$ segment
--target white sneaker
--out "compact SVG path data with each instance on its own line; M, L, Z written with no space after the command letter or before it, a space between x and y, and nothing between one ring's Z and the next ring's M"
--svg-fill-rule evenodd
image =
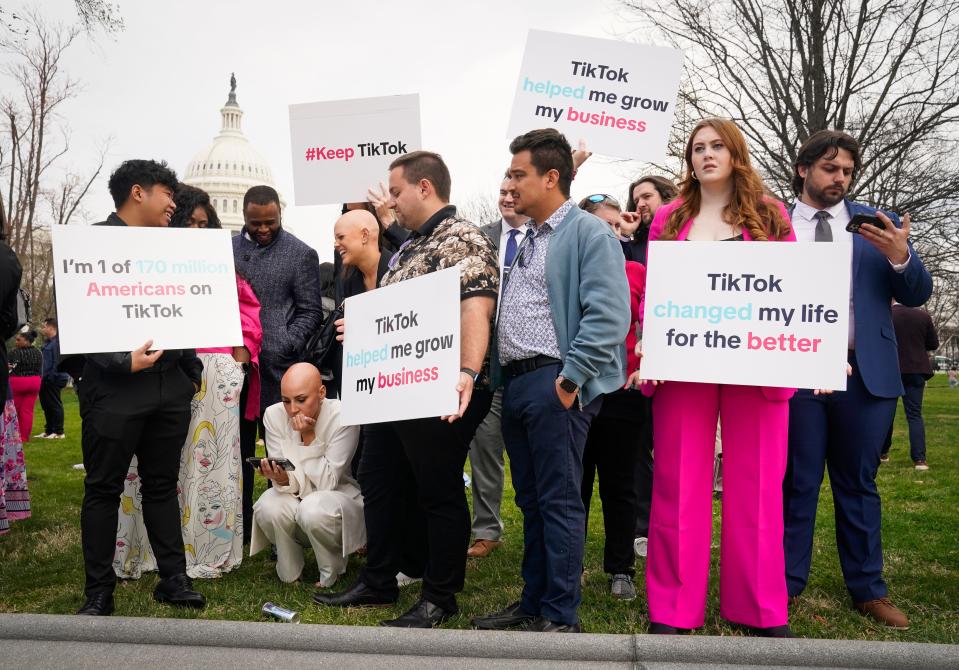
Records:
M49 434L48 436L47 434L47 439L65 439L65 434Z
M48 434L44 432L45 433L35 434L34 436L35 438L46 439L54 436L54 434Z
M914 462L914 467L916 471L928 471L929 467L924 460Z
M417 582L421 582L423 578L417 578L411 577L399 571L396 576L397 583L398 587L403 587Z
M646 558L647 556L648 538L644 537L637 537L634 541L634 553L637 558Z

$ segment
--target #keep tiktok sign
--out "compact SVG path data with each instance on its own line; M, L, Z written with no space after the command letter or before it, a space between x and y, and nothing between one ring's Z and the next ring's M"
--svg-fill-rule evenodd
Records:
M530 30L518 81L508 133L509 139L537 128L554 127L565 135L574 147L581 138L590 150L604 155L654 162L664 161L682 69L683 55L678 49L534 30Z
M851 252L849 244L689 242L656 241L649 246L640 373L644 379L765 386L846 390Z
M367 188L377 185L387 173L389 164L400 155L421 149L421 131L419 94L413 94L290 105L289 111L295 198L296 206L367 201Z

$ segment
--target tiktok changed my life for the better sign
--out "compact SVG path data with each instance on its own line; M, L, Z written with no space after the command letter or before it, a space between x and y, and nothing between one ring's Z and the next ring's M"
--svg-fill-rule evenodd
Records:
M846 390L851 252L849 244L689 242L656 241L649 246L640 374L645 379L764 386Z
M459 398L456 388L460 374L460 268L453 267L347 298L345 305L345 333L343 348L341 421L345 426L450 415L457 413Z

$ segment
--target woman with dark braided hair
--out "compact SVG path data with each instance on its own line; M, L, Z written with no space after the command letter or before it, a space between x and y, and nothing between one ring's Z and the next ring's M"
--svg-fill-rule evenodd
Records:
M215 209L212 205L208 194L201 189L180 183L174 195L174 200L176 207L168 227L183 228L213 228L218 229L222 227Z
M717 414L721 419L724 459L720 584L720 614L724 619L745 627L755 636L792 637L788 622L783 535L782 484L786 467L789 400L796 389L670 381L664 384L649 381L643 390L654 391L653 410L655 465L647 563L647 590L652 633L678 634L703 625L710 564L713 459ZM759 174L753 169L742 133L732 121L708 118L695 125L685 150L686 176L678 199L656 211L648 239L684 241L796 241L783 205L768 195ZM655 249L649 250L649 262L655 263Z

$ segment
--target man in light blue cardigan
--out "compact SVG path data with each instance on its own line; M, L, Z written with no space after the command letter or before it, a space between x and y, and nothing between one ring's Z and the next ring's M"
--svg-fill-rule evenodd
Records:
M513 156L507 183L517 213L529 216L531 233L525 238L508 273L503 276L496 335L498 356L504 381L502 430L510 462L516 501L524 516L524 556L521 572L525 583L521 600L496 613L472 620L477 629L502 629L520 627L539 632L581 632L578 615L585 537L585 511L579 492L583 469L582 456L589 424L598 411L602 396L624 385L624 344L630 318L629 295L620 245L606 224L576 207L569 194L573 171L571 148L564 136L553 129L542 129L518 137L509 145Z

